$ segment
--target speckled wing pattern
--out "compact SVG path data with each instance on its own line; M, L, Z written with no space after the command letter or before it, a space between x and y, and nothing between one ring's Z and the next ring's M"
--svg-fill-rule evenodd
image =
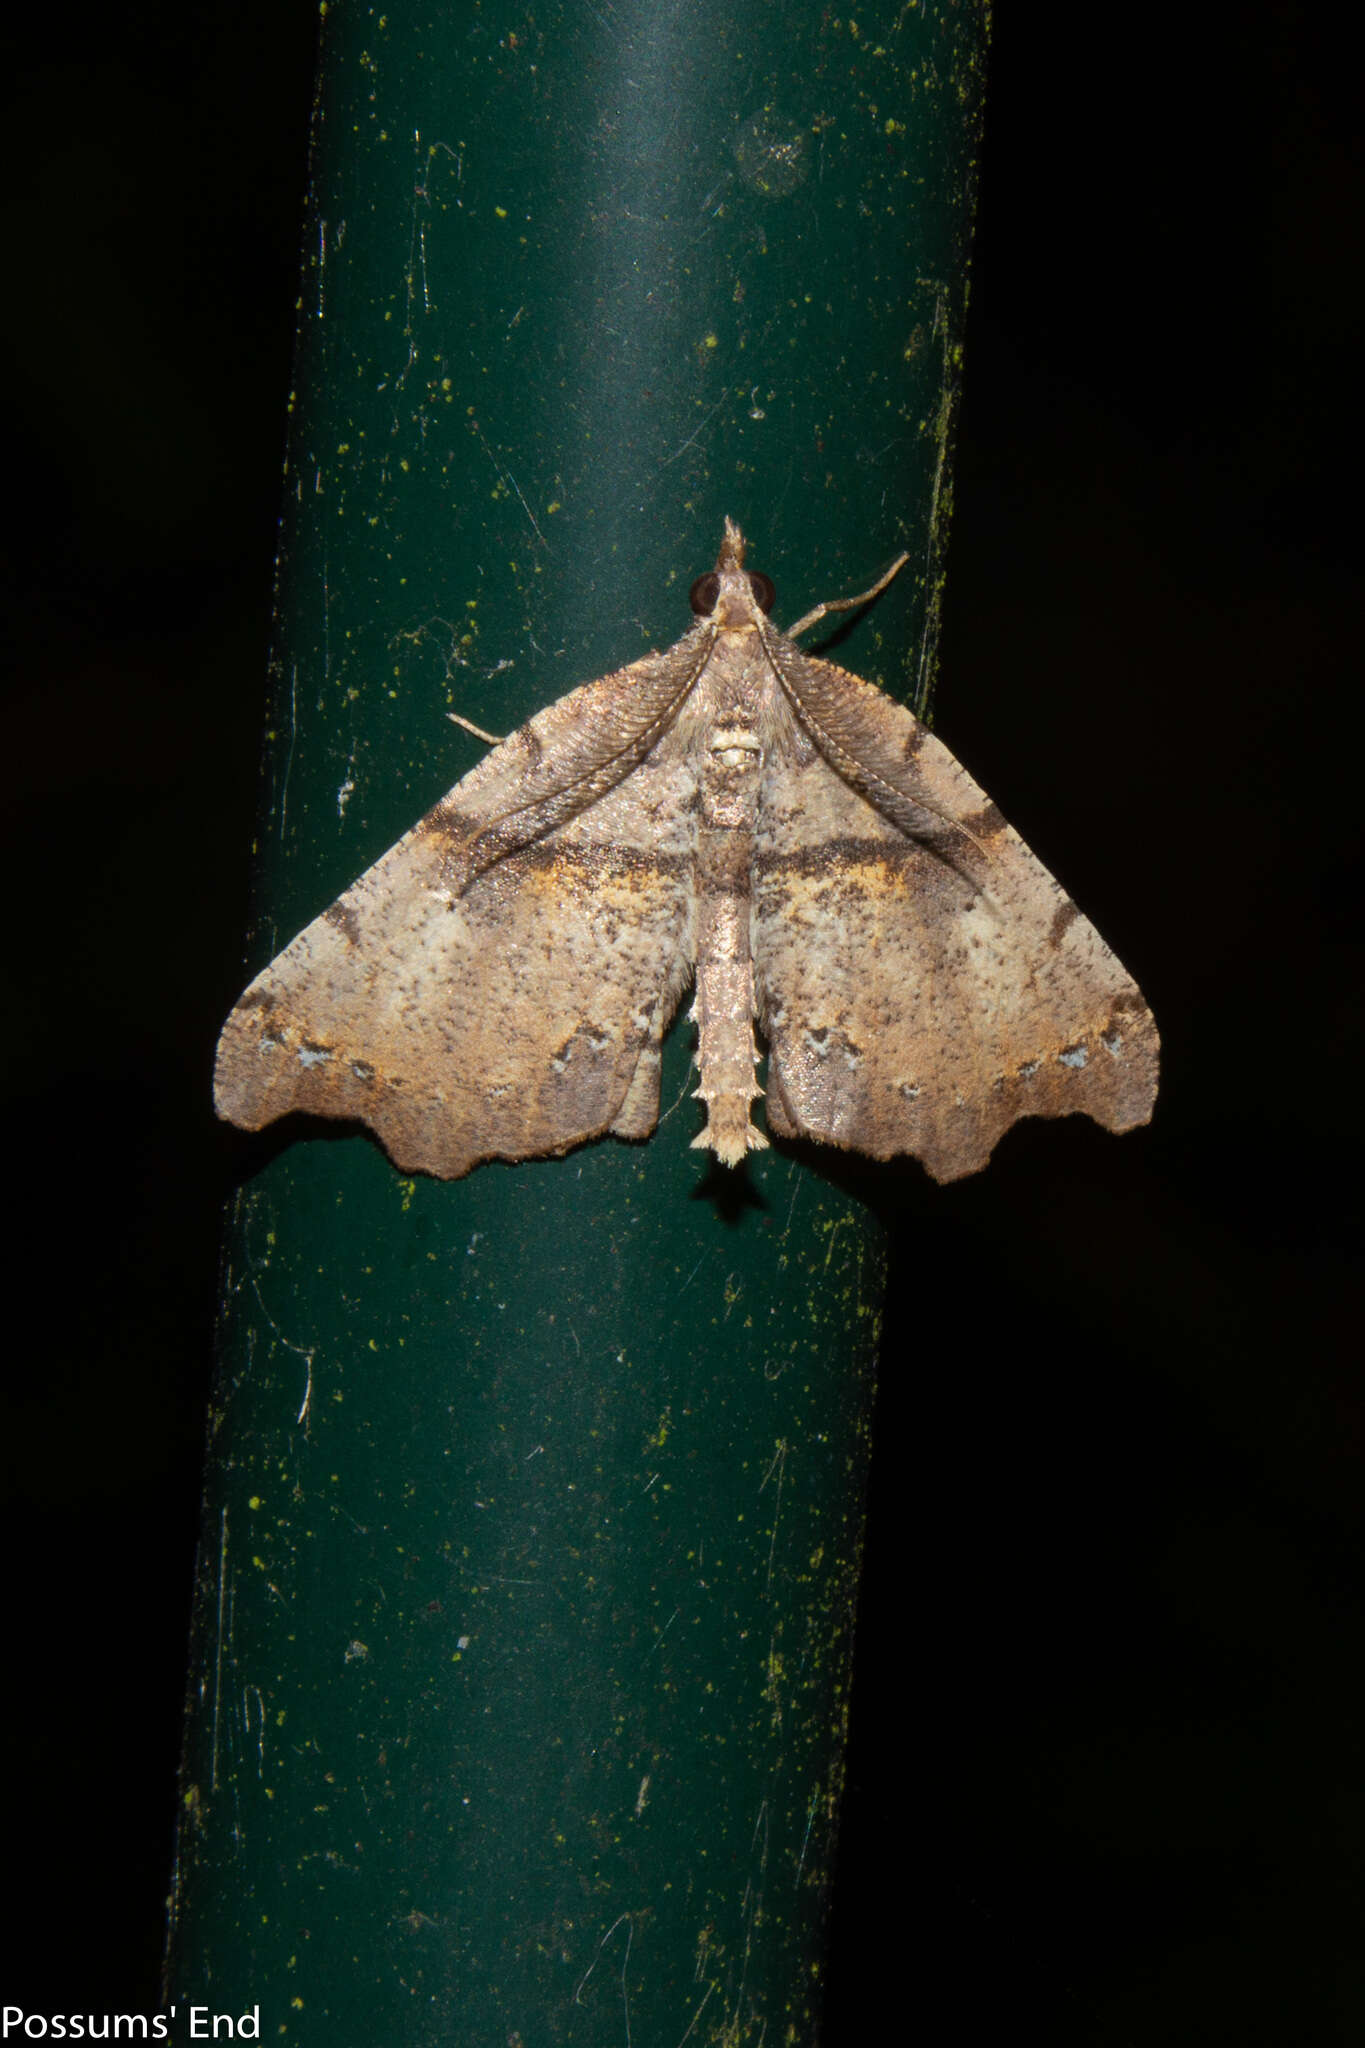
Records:
M1003 1131L1020 1116L1084 1112L1115 1133L1148 1122L1156 1089L1158 1040L1147 1004L1116 956L953 756L912 715L866 682L785 642L771 650L779 679L814 747L802 761L775 750L765 759L754 865L753 951L760 1022L768 1043L767 1118L770 1130L848 1146L878 1158L909 1152L940 1182L983 1168Z
M214 1096L219 1115L253 1130L292 1110L366 1122L401 1169L455 1178L480 1160L548 1154L604 1132L645 1136L657 1121L660 1040L689 976L695 827L694 770L686 756L645 759L692 683L706 648L695 630L674 648L569 693L505 741L260 973L233 1008L218 1045Z

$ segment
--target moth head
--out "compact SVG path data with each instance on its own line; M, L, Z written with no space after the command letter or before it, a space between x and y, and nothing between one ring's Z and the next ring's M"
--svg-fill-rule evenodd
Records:
M728 517L715 570L693 582L689 595L691 609L699 617L711 619L722 630L753 631L758 613L769 614L775 600L775 589L770 579L761 573L746 571L743 566L746 547L743 534Z

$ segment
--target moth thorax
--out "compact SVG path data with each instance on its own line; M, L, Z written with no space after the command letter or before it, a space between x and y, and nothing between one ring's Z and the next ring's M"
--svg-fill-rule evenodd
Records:
M757 733L747 724L734 723L719 725L715 728L709 741L708 752L712 761L726 768L757 770L761 759L762 747Z
M716 727L707 750L701 793L703 825L728 831L751 832L756 821L762 752L756 735L749 726Z

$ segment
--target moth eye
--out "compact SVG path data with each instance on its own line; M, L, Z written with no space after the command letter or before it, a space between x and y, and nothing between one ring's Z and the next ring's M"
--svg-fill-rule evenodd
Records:
M699 616L707 616L714 610L719 594L719 577L714 571L697 579L690 588L689 599L692 611Z
M775 588L772 582L767 576L757 572L749 572L748 578L752 594L761 611L766 615L771 612L776 596Z

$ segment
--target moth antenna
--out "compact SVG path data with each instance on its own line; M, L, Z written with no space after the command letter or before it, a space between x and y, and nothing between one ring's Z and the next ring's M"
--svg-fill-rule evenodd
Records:
M910 559L909 552L902 552L876 583L861 594L840 600L823 601L786 630L786 637L793 639L830 613L857 608L871 601L889 584Z
M483 741L491 745L500 745L506 736L495 735L482 729L470 720L455 711L448 711L446 715L449 720Z

